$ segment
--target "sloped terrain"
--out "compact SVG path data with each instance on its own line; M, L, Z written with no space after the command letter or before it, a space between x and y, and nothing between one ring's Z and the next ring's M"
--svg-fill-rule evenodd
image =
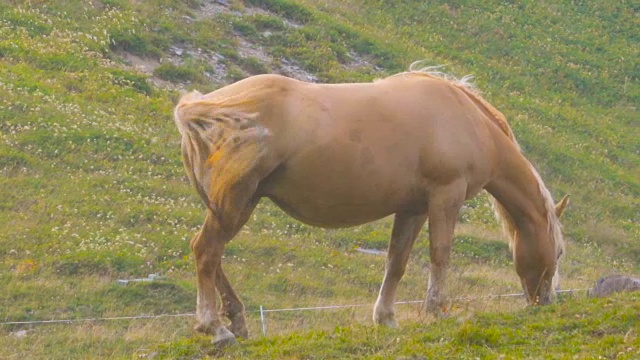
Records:
M603 274L640 274L640 142L638 66L638 8L624 3L542 5L530 0L518 4L396 1L385 2L252 0L246 1L153 1L102 0L82 3L0 0L0 322L190 313L195 309L194 267L187 241L201 225L204 210L187 182L180 162L179 137L170 115L181 90L209 91L255 73L275 72L315 82L367 81L405 70L415 59L448 66L446 70L460 76L472 73L485 98L506 114L519 141L556 198L569 192L573 200L563 219L569 249L562 266L564 288L588 289ZM418 305L398 308L410 335L373 330L368 306L334 312L313 311L269 314L268 338L258 339L261 328L256 310L341 304L366 304L374 302L384 267L384 257L356 251L357 247L384 251L390 231L390 218L352 229L326 230L303 226L265 200L241 234L226 247L225 266L247 306L255 340L245 341L245 348L227 356L253 358L265 352L275 358L332 358L344 351L354 357L428 356L433 350L469 357L517 348L514 357L544 357L545 333L561 356L596 357L600 354L632 358L637 352L637 296L623 296L611 301L584 299L584 295L541 310L521 310L525 300L514 298L454 302L445 323L423 316ZM162 356L189 358L207 356L205 341L191 332L191 317L46 325L0 325L0 357L39 358ZM468 203L460 216L450 282L452 297L519 293L518 278L484 195ZM423 298L428 276L428 237L422 232L398 295L402 301ZM477 327L503 333L542 314L521 336L486 334L465 320L484 313ZM152 273L163 277L155 282L119 284L118 279L143 278ZM560 346L566 333L578 335L585 347ZM414 344L436 344L441 325L444 348L425 349ZM585 323L572 320L579 311Z

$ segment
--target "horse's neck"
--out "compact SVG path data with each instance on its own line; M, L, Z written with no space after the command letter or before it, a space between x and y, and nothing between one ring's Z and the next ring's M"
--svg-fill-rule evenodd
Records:
M495 199L494 206L498 218L502 225L509 240L517 270L530 302L538 302L545 303L549 301L553 290L559 286L559 278L557 261L564 251L564 244L555 208L550 195L536 171L519 151L504 151L500 156L498 175L486 188Z
M504 152L501 156L500 166L497 177L487 186L487 190L498 202L500 206L496 209L497 214L505 226L508 233L513 236L513 232L517 232L519 236L531 237L534 232L548 229L549 212L545 191L540 179L535 170L518 150Z

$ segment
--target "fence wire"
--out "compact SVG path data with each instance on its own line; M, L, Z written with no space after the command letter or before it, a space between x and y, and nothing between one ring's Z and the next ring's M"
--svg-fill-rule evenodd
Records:
M0 325L31 325L54 324L68 324L84 322L110 321L123 320L156 319L170 317L182 317L195 316L195 313L189 313L169 314L147 315L128 316L106 317L87 318L81 319L59 319L45 320L0 322ZM373 306L370 302L366 304L353 304L331 305L308 307L270 309L264 308L261 304L259 309L246 311L249 313L260 313L263 329L263 333L266 333L266 329L265 314L272 312L310 311L351 308ZM469 301L510 297L522 297L525 293L511 293L509 294L486 295L484 296L451 298L450 301ZM424 300L411 300L407 301L401 301L395 302L396 305L413 304L417 304L424 303ZM588 291L590 289L570 289L557 291L558 294L571 293Z

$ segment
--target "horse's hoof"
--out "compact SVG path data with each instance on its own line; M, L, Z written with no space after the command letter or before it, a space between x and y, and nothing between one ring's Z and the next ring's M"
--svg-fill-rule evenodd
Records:
M236 338L247 339L248 339L249 335L246 326L235 326L231 325L229 330L234 334Z
M427 300L425 308L426 312L438 318L447 318L450 314L450 308L445 301L431 300Z
M376 319L375 323L379 326L390 328L398 328L398 324L393 316L392 316L381 319Z
M395 319L391 318L392 319L387 319L381 322L379 325L389 328L396 329L394 328L398 328L398 324Z
M193 327L194 331L204 334L213 334L212 327L203 323L199 323Z
M378 316L374 316L374 321L375 325L390 328L398 328L398 325L395 319L395 316L391 313L389 314Z
M212 343L216 348L220 349L228 347L239 343L236 338L230 331L223 327L220 327L216 332L212 341Z

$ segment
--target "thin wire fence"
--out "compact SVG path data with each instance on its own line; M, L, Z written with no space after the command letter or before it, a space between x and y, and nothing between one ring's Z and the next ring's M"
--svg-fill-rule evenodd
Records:
M45 320L0 322L0 325L32 325L55 324L68 324L86 322L125 320L154 319L163 318L186 317L196 316L194 312L189 313L169 314L147 315L129 316L103 317L76 319L59 319ZM309 307L286 308L274 309L265 309L261 304L259 309L246 311L249 313L260 313L263 335L266 335L266 313L301 311L313 311L350 308L367 307L372 307L371 303L365 304L354 304L332 305ZM471 301L485 299L491 299L513 297L523 297L524 293L512 293L508 294L503 294L468 297L463 297L451 298L450 301ZM395 302L396 305L417 304L424 303L424 300L411 300L409 301L401 301ZM562 294L583 292L591 289L571 289L569 290L561 290L556 293Z

